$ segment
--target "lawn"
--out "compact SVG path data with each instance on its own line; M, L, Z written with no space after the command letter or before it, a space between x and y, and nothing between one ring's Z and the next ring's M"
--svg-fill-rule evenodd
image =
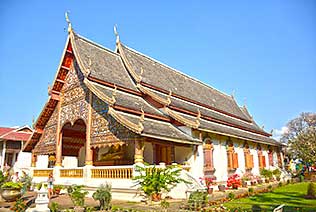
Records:
M251 197L239 199L234 200L224 204L224 206L231 209L234 208L240 208L244 210L255 211L271 211L277 206L283 204L286 206L284 212L291 211L305 211L309 212L316 211L316 200L306 199L303 197L306 195L308 183L306 182L301 183L291 184L277 188L271 192L259 194Z

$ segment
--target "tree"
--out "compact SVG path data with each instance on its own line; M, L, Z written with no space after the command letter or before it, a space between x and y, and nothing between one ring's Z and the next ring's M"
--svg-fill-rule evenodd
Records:
M316 162L316 113L301 113L300 116L292 120L286 125L288 130L281 138L281 142L288 143L289 147L289 151L292 156L304 160L302 161L309 162L315 164Z

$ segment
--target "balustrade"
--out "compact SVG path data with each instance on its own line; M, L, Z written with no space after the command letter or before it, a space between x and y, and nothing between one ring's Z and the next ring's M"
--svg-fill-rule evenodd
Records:
M119 167L117 168L92 168L91 171L91 177L94 178L104 178L121 179L130 179L132 178L133 168L131 167Z
M33 172L33 177L48 177L50 173L54 172L53 171L53 169L34 169Z
M65 178L82 178L83 176L83 169L61 169L60 172L60 177Z

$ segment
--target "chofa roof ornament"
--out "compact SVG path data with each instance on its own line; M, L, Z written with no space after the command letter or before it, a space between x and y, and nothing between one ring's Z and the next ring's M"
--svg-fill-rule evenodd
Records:
M120 42L119 35L117 31L117 26L115 23L114 28L114 33L116 37L116 43L119 43Z
M65 17L66 21L68 24L68 30L67 28L68 33L72 32L72 25L69 19L69 15L68 17L69 11L66 11L65 13Z

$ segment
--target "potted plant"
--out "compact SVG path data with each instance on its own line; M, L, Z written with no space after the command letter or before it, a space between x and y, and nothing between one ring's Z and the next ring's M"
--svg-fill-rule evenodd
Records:
M63 185L56 184L58 185L54 185L53 188L53 192L58 195L60 194L61 189L65 188L64 187Z
M234 189L238 189L239 186L240 188L241 184L241 180L239 175L237 174L233 174L235 175L230 176L227 181L227 187L232 187Z
M207 190L208 195L209 194L212 194L213 192L213 187L214 183L213 178L209 177L205 177L204 179Z
M89 193L86 191L84 191L82 190L83 186L81 185L72 185L67 188L67 191L75 207L74 208L75 211L78 212L84 211L84 200L85 196Z
M271 171L267 169L264 168L260 170L260 174L265 178L265 182L268 183L269 183L269 181L272 177L273 176L272 171Z
M112 197L111 190L111 186L112 185L108 184L103 185L103 184L96 190L98 191L94 192L92 196L94 200L98 200L99 202L99 206L100 206L99 210L106 210L110 209L110 204Z
M169 192L177 184L183 182L189 184L191 183L179 177L180 176L181 169L175 166L169 166L165 168L159 168L148 166L136 166L135 169L136 174L133 179L136 183L135 186L140 186L139 189L144 192L147 198L151 201L160 201L162 192Z
M13 182L9 181L2 184L1 189L1 195L4 200L9 201L14 201L19 198L21 197L22 193L21 194L21 190L23 186L24 185L20 182Z

